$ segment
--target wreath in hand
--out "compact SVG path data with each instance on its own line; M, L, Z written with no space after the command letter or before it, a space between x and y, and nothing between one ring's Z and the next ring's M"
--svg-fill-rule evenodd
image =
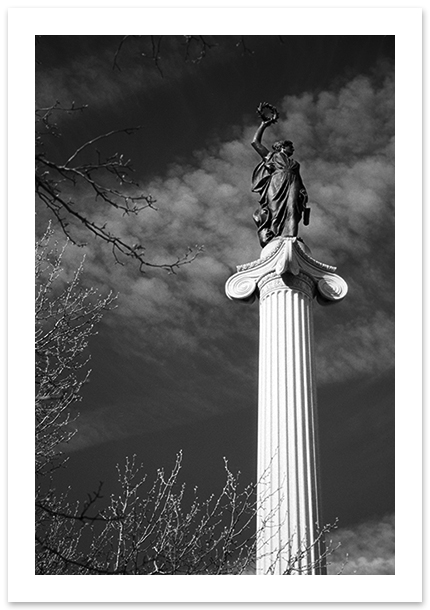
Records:
M257 108L257 112L261 119L265 122L276 123L279 117L279 113L277 109L272 105L267 102L261 102Z

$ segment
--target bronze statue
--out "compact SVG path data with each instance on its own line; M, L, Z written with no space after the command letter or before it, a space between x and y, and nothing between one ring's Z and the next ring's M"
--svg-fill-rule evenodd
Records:
M277 141L272 146L273 152L269 151L262 143L262 137L266 128L277 121L279 115L277 109L266 102L259 104L257 111L262 121L256 132L252 141L252 146L261 156L262 160L255 169L252 176L252 191L260 194L260 208L254 213L253 217L257 226L260 243L263 248L273 237L282 236L297 237L299 223L302 218L305 225L309 224L309 214L310 210L307 206L308 196L300 175L300 164L292 157L294 150L293 143L288 140Z

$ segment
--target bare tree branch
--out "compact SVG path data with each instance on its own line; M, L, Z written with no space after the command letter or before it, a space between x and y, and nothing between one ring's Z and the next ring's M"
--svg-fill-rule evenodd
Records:
M93 288L84 289L79 285L83 267L81 263L71 280L60 291L63 255L66 245L61 250L57 245L52 243L53 231L49 228L43 237L36 245L35 269L36 279L35 337L36 363L36 472L40 474L49 470L61 459L60 446L69 441L72 435L70 408L72 404L80 400L81 387L87 382L89 377L87 348L89 337L95 333L94 327L100 320L104 312L113 307L114 299L111 292L104 298Z
M201 62L206 56L208 50L217 46L217 43L211 43L207 42L203 36L184 36L185 40L185 61L191 61L196 64ZM193 60L191 55L195 53L193 47L197 48L197 54Z
M236 47L240 48L242 51L242 55L250 55L254 54L254 50L250 49L247 45L245 41L245 37L241 36L236 44Z
M122 38L116 50L113 61L113 69L117 68L120 72L122 70L121 69L118 63L118 58L122 48L125 42L132 36L128 35L127 35Z
M59 163L48 158L44 149L43 138L47 135L59 137L58 125L52 120L53 113L59 111L69 113L85 110L84 106L77 107L73 104L65 109L58 102L51 107L37 109L36 114L37 133L36 170L35 192L38 198L54 215L67 238L77 245L84 245L75 238L73 228L75 222L87 229L89 233L109 244L115 261L122 265L128 257L137 262L142 273L146 268L163 269L172 274L183 265L191 262L203 251L202 247L188 248L184 254L176 257L174 261L163 263L155 263L148 260L143 243L129 243L123 238L109 230L108 226L92 219L90 212L73 195L74 189L78 188L82 198L82 189L88 189L87 194L91 192L94 199L120 212L124 216L137 215L144 210L150 208L156 211L155 200L151 195L140 192L138 183L131 178L133 171L130 160L124 158L123 154L115 153L109 157L102 157L94 145L113 136L123 133L130 135L135 133L140 127L135 127L113 130L86 141L72 152L64 163ZM78 158L95 152L95 159L78 162Z
M169 475L160 469L152 485L145 486L146 479L141 465L137 465L135 456L127 460L122 468L118 467L118 477L121 489L118 495L112 495L108 504L91 517L85 512L89 507L93 509L100 496L98 492L89 497L83 508L76 506L72 514L66 496L49 513L53 523L52 532L46 524L42 535L38 534L37 543L42 563L51 564L54 558L60 560L61 566L56 565L57 573L77 574L174 575L212 574L216 575L249 573L254 569L256 557L260 552L256 545L255 519L257 506L256 485L240 485L240 473L233 475L225 461L226 482L218 496L213 495L201 502L196 488L187 501L185 485L179 481L182 457L180 452ZM283 574L305 573L311 566L308 559L310 548L303 544ZM331 551L331 549L312 563L313 568L319 565ZM274 562L273 569L276 563L288 549L283 547ZM325 525L319 536L323 537L331 527ZM83 543L90 535L90 545ZM64 503L68 509L61 509ZM78 537L82 543L76 544Z

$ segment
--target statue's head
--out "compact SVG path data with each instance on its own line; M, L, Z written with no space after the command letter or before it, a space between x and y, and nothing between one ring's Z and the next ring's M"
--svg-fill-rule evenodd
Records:
M272 146L272 147L275 152L279 152L280 151L284 148L292 146L290 147L294 146L293 145L292 141L288 140L282 140L275 142Z

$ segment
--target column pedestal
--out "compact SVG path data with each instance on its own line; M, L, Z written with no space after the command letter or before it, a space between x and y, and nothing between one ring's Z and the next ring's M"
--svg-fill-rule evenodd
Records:
M259 260L237 267L237 272L225 283L228 298L251 301L258 296L260 301L260 333L258 423L258 458L257 571L258 575L303 574L326 574L323 539L319 487L315 368L314 361L312 304L315 296L322 305L340 301L347 294L347 286L343 279L334 273L335 267L316 261L302 241L287 237L273 239L262 251Z

